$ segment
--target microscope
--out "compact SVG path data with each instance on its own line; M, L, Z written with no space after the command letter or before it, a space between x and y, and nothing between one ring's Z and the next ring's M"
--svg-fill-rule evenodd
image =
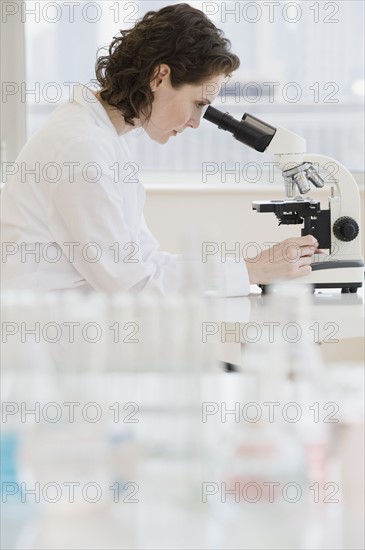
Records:
M314 288L341 288L343 293L356 293L364 278L364 264L361 254L359 226L360 222L360 196L356 181L345 167L330 157L317 154L306 154L306 143L304 139L284 128L276 128L247 113L239 120L209 105L203 117L225 131L232 133L234 138L259 152L264 152L273 156L283 175L286 199L280 200L254 201L251 207L259 213L273 212L280 224L303 225L301 236L311 234L317 239L320 249L328 249L329 253L316 255L312 263L312 271L309 275L290 282L310 284ZM328 208L322 210L320 202L303 195L309 192L312 185L317 188L323 188L329 172L328 166L336 166L336 173L331 175L333 185L330 192ZM323 172L327 173L326 177L319 174Z

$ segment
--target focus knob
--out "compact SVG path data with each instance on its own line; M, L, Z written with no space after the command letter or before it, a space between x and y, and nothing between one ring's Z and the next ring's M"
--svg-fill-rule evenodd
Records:
M353 218L346 216L338 218L335 222L333 226L333 232L336 237L341 241L350 241L354 240L357 236L359 232L359 227L357 222Z

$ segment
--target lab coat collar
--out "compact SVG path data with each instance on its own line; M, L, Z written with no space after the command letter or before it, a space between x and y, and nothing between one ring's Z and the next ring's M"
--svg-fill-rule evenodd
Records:
M94 95L92 90L86 86L81 84L74 85L70 99L71 102L74 101L78 103L89 111L95 118L97 122L101 125L106 126L114 131L117 136L119 137L115 128L109 117L107 112L103 106L100 102Z

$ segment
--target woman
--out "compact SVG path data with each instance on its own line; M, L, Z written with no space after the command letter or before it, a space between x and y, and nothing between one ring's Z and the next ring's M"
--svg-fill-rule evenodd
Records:
M107 55L97 59L96 74L101 89L94 94L82 85L76 86L69 103L56 109L47 121L22 150L16 162L19 171L6 183L3 193L3 283L6 288L25 288L41 291L65 289L96 290L108 293L153 289L161 293L179 290L182 257L158 251L158 244L149 231L143 218L144 191L135 174L124 135L141 126L151 139L161 144L188 128L198 128L204 108L214 100L224 79L239 67L239 60L230 50L230 43L202 12L186 4L177 4L147 14L131 29L114 38ZM294 239L292 262L286 240L250 262L229 260L222 267L221 293L227 295L248 295L250 283L267 283L278 278L293 278L308 274L316 243L312 236Z

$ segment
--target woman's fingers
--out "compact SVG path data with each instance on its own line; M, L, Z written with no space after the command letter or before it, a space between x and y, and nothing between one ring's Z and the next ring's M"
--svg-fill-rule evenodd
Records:
M306 265L311 265L312 261L312 256L302 256L298 262L298 264L300 267Z
M312 247L301 247L301 256L311 256L315 254L317 250L314 246Z
M312 235L306 235L306 236L287 239L280 244L286 245L290 244L297 245L302 247L304 246L313 247L317 248L319 244L316 238Z

